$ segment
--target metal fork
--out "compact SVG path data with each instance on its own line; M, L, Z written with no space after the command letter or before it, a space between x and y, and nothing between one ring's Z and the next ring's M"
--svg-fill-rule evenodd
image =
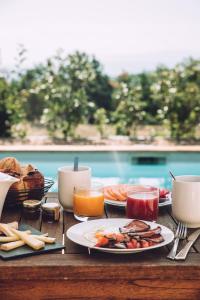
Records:
M183 223L179 222L178 225L175 235L174 245L173 246L167 257L168 258L174 260L176 255L177 250L180 238L181 239L185 239L187 235L187 228Z

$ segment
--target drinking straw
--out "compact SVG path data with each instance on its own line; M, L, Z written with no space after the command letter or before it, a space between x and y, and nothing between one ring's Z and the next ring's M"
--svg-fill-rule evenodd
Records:
M173 179L176 180L175 176L173 175L171 171L169 171L170 174Z
M76 157L74 159L74 171L78 171L78 165L79 159L80 158Z

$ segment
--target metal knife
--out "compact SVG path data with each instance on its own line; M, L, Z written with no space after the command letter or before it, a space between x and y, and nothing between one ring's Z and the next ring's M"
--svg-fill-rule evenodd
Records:
M188 241L187 243L183 248L175 257L176 260L185 260L189 251L191 247L197 239L200 234L200 229L199 229L195 231L188 237Z

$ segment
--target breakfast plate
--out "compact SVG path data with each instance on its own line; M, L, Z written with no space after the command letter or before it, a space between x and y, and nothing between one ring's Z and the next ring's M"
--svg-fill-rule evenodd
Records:
M172 200L171 193L169 193L166 198L160 198L159 203L159 207L167 206L172 204Z
M128 192L129 193L134 190L136 191L140 191L142 187L143 190L151 188L152 187L146 186L137 185L125 184L115 184L117 185L112 185L104 187L104 193L105 203L111 205L119 207L125 207L126 205L126 200L128 196ZM159 207L161 207L166 206L171 204L171 194L169 190L160 187L159 192L160 196L159 203Z
M115 206L120 207L126 207L126 201L119 201L107 199L104 200L104 201L106 204ZM172 201L171 197L171 193L165 198L160 198L159 207L163 207L166 206L171 205Z
M133 221L132 219L116 218L110 219L103 219L93 220L81 223L74 225L67 230L66 234L69 239L75 243L88 248L94 249L99 251L117 254L124 254L135 253L154 249L162 247L172 242L174 238L173 232L168 228L162 225L158 224L154 222L151 222L136 220L149 226L149 230L151 231L155 229L159 228L161 233L162 238L163 238L161 242L152 245L144 248L124 249L110 248L103 247L97 246L97 240L96 236L97 232L104 231L102 232L109 233L120 234L120 228L125 228L126 225Z

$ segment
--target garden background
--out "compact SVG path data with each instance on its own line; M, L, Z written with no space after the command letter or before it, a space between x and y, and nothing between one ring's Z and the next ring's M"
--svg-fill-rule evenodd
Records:
M144 72L133 74L125 72L114 77L108 76L98 58L79 51L69 54L61 50L44 62L27 69L23 66L28 56L28 52L23 45L19 45L15 65L10 71L0 73L0 130L1 142L8 138L11 142L16 139L27 142L27 137L34 128L48 132L49 140L57 143L70 142L98 142L99 138L90 139L91 134L96 135L95 127L102 142L112 136L119 135L123 140L123 135L129 140L137 142L141 141L150 142L161 139L176 142L199 143L200 105L200 60L189 58L179 63L173 69L160 64L154 71ZM81 131L80 125L87 130Z

